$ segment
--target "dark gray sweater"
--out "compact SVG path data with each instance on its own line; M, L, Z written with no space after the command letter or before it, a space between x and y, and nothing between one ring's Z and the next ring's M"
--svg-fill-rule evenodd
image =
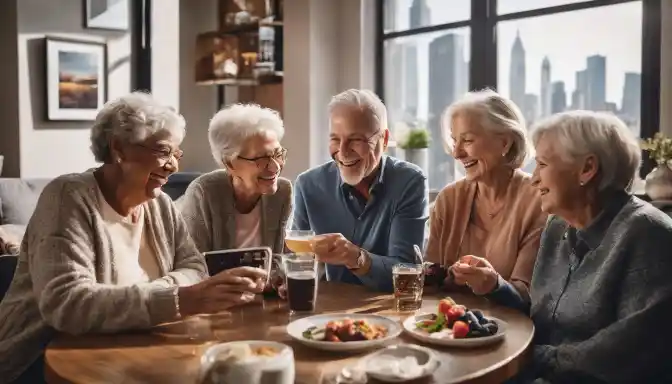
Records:
M543 234L530 288L531 294L530 313L536 327L533 368L527 375L537 383L668 383L671 377L666 364L672 361L672 237L672 219L651 205L633 196L618 194L609 200L603 211L588 228L580 231L572 228L560 217L551 217ZM518 296L510 292L510 287L503 285L490 297L504 304L520 308L525 307Z

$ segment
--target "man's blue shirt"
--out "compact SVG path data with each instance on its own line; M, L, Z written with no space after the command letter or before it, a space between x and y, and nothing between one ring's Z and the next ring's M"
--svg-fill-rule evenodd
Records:
M370 197L367 201L351 186L342 181L336 163L332 161L302 173L295 181L292 229L313 230L316 234L339 233L356 245L368 251L371 257L371 267L365 275L359 276L352 273L347 267L338 265L326 265L327 280L365 285L376 290L385 291L392 291L392 267L399 262L411 263L415 260L413 245L423 246L425 225L428 215L428 187L426 177L418 166L384 155L377 176L370 189Z

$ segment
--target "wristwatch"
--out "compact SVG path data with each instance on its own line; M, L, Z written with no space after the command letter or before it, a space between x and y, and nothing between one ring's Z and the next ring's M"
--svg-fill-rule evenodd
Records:
M355 270L361 268L365 265L367 256L367 252L362 248L360 248L358 257L354 266L352 265L347 265L348 269Z

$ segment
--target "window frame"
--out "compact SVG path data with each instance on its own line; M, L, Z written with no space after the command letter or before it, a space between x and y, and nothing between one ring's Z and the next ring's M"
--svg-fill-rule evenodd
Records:
M376 74L375 81L376 93L384 100L385 95L384 82L385 77L384 58L384 45L387 40L466 27L470 27L469 89L497 88L498 57L497 42L497 24L501 22L570 12L638 1L642 1L643 13L642 20L641 95L640 138L653 137L660 129L661 28L662 13L661 0L596 0L574 3L497 15L497 0L471 0L471 18L467 20L384 33L384 0L376 0ZM643 162L640 172L640 177L644 178L656 165L643 153Z

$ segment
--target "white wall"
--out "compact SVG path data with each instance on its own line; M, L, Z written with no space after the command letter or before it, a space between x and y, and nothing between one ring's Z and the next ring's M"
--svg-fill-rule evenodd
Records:
M52 177L63 173L76 172L95 166L95 162L89 148L90 122L57 122L47 121L45 117L45 71L44 36L108 43L108 97L115 98L130 91L130 33L83 29L83 2L68 0L17 0L18 24L18 81L20 156L20 171L22 177Z
M376 27L367 19L374 16L374 1L366 0L293 0L284 2L285 26L284 115L286 134L283 144L290 153L283 175L293 180L300 172L328 160L328 123L327 104L332 96L349 88L373 88L375 33L364 33Z

